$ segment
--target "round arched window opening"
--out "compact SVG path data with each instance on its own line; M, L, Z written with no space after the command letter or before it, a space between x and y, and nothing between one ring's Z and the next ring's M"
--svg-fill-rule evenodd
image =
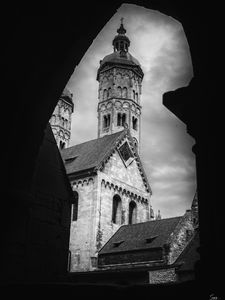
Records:
M112 211L112 222L115 224L121 224L122 210L122 203L121 198L117 193L116 196L115 194L113 198Z
M129 224L135 224L137 220L137 206L135 202L133 201L132 200L129 204L129 216L128 220Z
M60 149L64 149L65 147L65 142L61 141L60 142Z
M72 206L72 221L77 221L78 215L78 205L79 195L77 191L73 191Z

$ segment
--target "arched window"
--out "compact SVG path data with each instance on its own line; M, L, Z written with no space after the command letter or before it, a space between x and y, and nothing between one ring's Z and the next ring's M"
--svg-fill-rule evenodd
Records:
M135 202L133 201L132 200L129 204L129 220L128 218L129 224L133 224L136 223L137 219L137 206Z
M109 99L112 95L112 91L110 87L108 90L108 97Z
M109 113L107 116L107 127L111 126L110 125L111 117Z
M122 115L122 126L124 126L126 122L126 114L124 112Z
M122 95L122 90L120 86L117 88L118 92L118 97L120 97L121 99Z
M138 93L135 94L136 101L138 101Z
M135 91L133 89L133 98L135 101Z
M60 142L59 147L60 145L60 149L64 149L65 147L65 142L61 141Z
M107 116L105 114L103 117L103 128L106 128L107 126Z
M106 100L107 98L107 91L108 90L104 89L103 94L103 100Z
M77 191L74 191L73 194L74 198L73 196L72 203L72 221L76 221L78 217L78 205L79 195Z
M122 118L121 113L118 113L117 116L117 126L121 126L122 124Z
M116 224L121 224L122 210L122 204L120 196L116 194L116 196L115 194L113 198L112 215L112 222Z
M123 98L127 98L127 89L128 88L124 87L122 92L122 96Z
M103 128L106 128L110 126L111 117L109 113L108 115L104 115L103 118Z
M134 130L137 130L138 123L138 119L133 116L132 119L132 126Z

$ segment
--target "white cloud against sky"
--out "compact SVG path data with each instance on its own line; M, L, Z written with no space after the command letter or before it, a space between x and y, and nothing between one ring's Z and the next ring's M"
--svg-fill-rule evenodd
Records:
M192 67L188 44L181 24L175 20L158 12L134 5L123 4L100 32L75 70L67 86L73 94L75 109L72 119L72 131L71 146L88 140L97 138L97 119L98 83L96 79L99 62L104 56L113 52L112 41L120 24L120 18L124 17L124 25L131 43L129 51L141 64L144 74L141 101L142 109L141 132L141 157L153 191L152 204L154 211L160 209L163 217L171 217L184 214L185 210L190 208L196 187L195 158L191 150L194 141L186 132L186 126L162 105L162 96L166 91L173 90L187 85L192 77Z

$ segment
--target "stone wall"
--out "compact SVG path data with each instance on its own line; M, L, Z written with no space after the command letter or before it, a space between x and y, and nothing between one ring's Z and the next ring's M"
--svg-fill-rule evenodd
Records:
M133 71L120 68L116 68L106 71L100 75L99 84L98 124L98 137L103 136L110 133L110 134L124 129L122 124L118 125L118 113L126 113L126 122L130 130L131 134L137 141L139 147L140 139L140 122L141 108L140 104L141 84L142 79L133 72ZM110 126L106 128L103 128L103 119L105 115L110 115ZM132 121L133 116L137 121L137 126L134 130L133 126Z
M71 263L71 271L88 271L91 267L91 260L90 258L94 255L93 250L93 237L95 225L96 217L97 188L97 177L90 177L72 183L73 189L77 191L79 195L78 204L78 216L76 221L71 222L70 239Z
M98 252L101 248L119 228L121 225L128 224L129 210L129 203L132 199L137 205L137 215L136 222L142 222L149 221L150 199L150 193L146 191L146 188L143 182L135 159L127 168L123 163L117 151L116 150L107 163L102 171L98 171L97 176L72 182L73 190L77 191L79 195L78 208L78 216L77 221L71 222L70 240L71 262L71 271L86 271L95 269ZM121 199L121 220L116 224L112 222L112 217L113 199L114 195L119 195Z
M60 98L49 121L51 125L58 147L61 141L65 143L65 147L68 147L69 145L71 133L71 117L73 110L73 105L63 100L63 98Z
M99 79L99 101L102 101L108 99L106 98L115 97L122 98L122 97L135 100L138 104L140 99L139 99L141 92L141 78L134 73L133 71L122 68L114 68L112 69L101 73ZM119 87L123 88L126 87L127 89L127 93L126 97L122 92L122 96L118 88ZM104 90L109 90L110 87L111 91L107 94L105 94L109 96L108 97L104 96ZM132 96L134 91L137 96L137 97Z
M97 248L99 250L119 228L122 225L128 224L129 210L129 204L131 200L135 202L137 206L137 216L136 223L149 221L150 199L150 193L147 193L135 160L126 168L116 150L115 152L105 166L102 172L99 172L98 177L100 187L99 202L98 231L100 232L101 240ZM122 216L120 224L114 224L112 221L112 214L113 196L115 195L119 195L122 203Z
M137 162L134 160L127 168L124 164L120 157L119 153L116 150L106 165L103 171L103 173L107 175L107 178L111 179L116 180L118 184L125 184L126 188L136 191L136 193L141 193L141 195L149 196L149 194L145 192L145 187L140 173L138 169ZM128 143L129 145L129 140Z
M168 269L162 269L149 271L149 283L152 284L159 284L172 282L176 282L177 280L177 276L175 272L175 268L172 268Z
M188 243L191 237L193 236L194 232L193 216L191 211L189 209L181 219L179 223L170 237L169 244L170 244L169 248L169 252L167 256L167 260L169 264L171 264L175 262L175 261L184 249Z

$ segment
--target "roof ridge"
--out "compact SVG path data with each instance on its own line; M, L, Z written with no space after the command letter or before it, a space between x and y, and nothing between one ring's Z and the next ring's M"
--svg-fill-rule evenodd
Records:
M60 151L64 152L69 149L71 149L77 146L86 144L87 143L97 140L101 139L114 135L118 134L119 132L123 132L121 131L108 135L105 135L105 136L89 140L78 144L73 145L69 147L63 149Z
M156 220L151 220L137 223L131 224L125 224L122 226L126 227L131 226L142 224L143 224L151 222L162 222L162 221L171 219L182 218L182 216L176 216L177 217L162 218L164 219Z

